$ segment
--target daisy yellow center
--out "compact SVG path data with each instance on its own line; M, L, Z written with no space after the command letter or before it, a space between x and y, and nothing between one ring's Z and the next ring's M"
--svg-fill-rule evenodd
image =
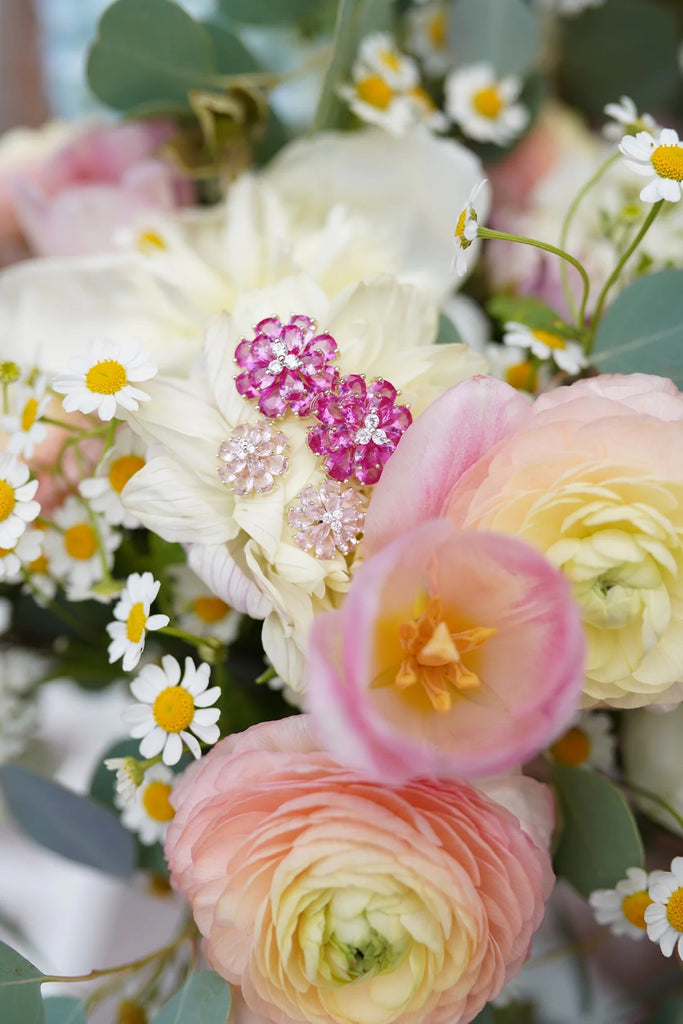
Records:
M461 212L458 219L455 230L455 236L462 239L464 235L464 231L467 217L467 208L464 208Z
M508 384L518 390L533 391L536 385L536 371L532 363L528 359L507 367L505 371L505 379Z
M13 488L4 480L0 480L0 521L7 520L14 508L16 503L15 493Z
M229 604L216 597L203 596L196 599L193 604L194 613L204 622L209 624L218 622L229 612Z
M447 22L445 11L435 11L429 19L428 28L428 37L431 44L437 50L444 48L446 40Z
M399 55L391 50L383 50L380 54L380 60L391 70L397 72L400 70L401 63Z
M421 86L416 86L410 90L410 95L423 109L431 112L435 110L435 105L428 93Z
M462 656L479 648L496 632L493 628L477 627L458 632L452 632L443 617L440 598L429 598L424 609L418 618L400 622L398 629L400 644L405 654L394 681L397 688L403 690L415 685L421 685L437 713L447 713L452 706L453 692L477 689L482 685L478 675L464 664Z
M550 748L553 756L559 763L574 767L585 763L590 754L591 748L590 741L586 733L577 728L571 728Z
M24 406L21 417L21 430L25 432L29 430L35 423L38 406L38 400L32 397L28 399Z
M537 329L532 331L533 336L544 345L551 349L563 349L566 347L565 340L558 334L541 329Z
M48 571L48 560L45 555L41 555L29 564L30 572L40 575L45 575Z
M91 558L95 553L97 549L97 541L95 533L91 526L86 523L79 523L67 529L64 534L64 545L67 552L71 558L78 560L86 560Z
M168 784L158 780L153 780L146 788L142 796L142 803L147 815L155 821L162 822L169 822L174 816L175 812L169 800L172 787Z
M140 252L147 253L157 250L164 250L168 247L158 232L151 230L141 231L137 238L137 247Z
M666 915L668 923L677 931L683 933L683 887L679 887L671 896L668 901L666 908Z
M134 474L144 467L145 461L142 457L135 455L125 455L113 461L109 471L108 478L112 488L119 495L125 486Z
M14 548L4 548L0 547L0 559L4 558L5 557L14 551Z
M153 705L153 716L158 725L168 733L177 733L188 728L193 719L195 710L193 698L186 689L180 686L166 687L156 698Z
M647 926L644 917L645 910L652 902L647 891L641 890L625 896L622 901L622 911L627 921L634 926L646 932Z
M127 385L127 374L125 368L118 360L108 359L97 363L88 370L85 377L85 383L88 390L96 394L111 395L116 393Z
M499 114L504 106L504 100L495 84L478 90L472 97L472 102L477 113L486 118L494 120Z
M671 179L679 182L683 181L683 147L675 145L660 145L655 149L651 155L651 163L658 176L662 178Z
M382 110L386 109L390 104L394 95L392 90L379 75L371 75L356 82L356 89L359 99L369 105Z
M144 632L147 620L147 616L142 602L136 602L132 607L126 619L126 636L129 641L133 643L139 643Z

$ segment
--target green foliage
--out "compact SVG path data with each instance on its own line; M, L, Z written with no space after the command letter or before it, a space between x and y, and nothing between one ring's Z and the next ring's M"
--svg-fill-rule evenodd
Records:
M556 873L565 878L586 898L595 889L613 887L625 874L627 868L643 865L644 856L642 844L635 820L620 791L608 780L588 770L555 764L551 767L551 779L557 790L560 802L562 827L554 859Z
M452 6L450 17L451 47L462 63L472 64L483 60L491 63L499 75L525 75L534 64L540 41L540 34L538 21L531 9L523 0L460 0Z
M648 372L672 378L679 387L683 387L683 270L669 269L638 279L619 294L602 319L596 332L593 359L602 372L612 373Z
M152 1024L195 1024L199 1021L203 1024L225 1024L230 1007L230 987L216 972L206 971L192 974L183 986L153 1019Z
M438 331L436 339L436 344L462 343L462 339L456 326L450 318L441 311L439 315Z
M673 998L667 999L665 1003L660 1007L654 1017L651 1019L650 1024L683 1024L683 994Z
M555 332L568 337L575 337L577 333L575 329L564 321L553 309L538 299L532 296L502 295L493 296L486 305L487 313L503 325L509 321L520 322L533 329Z
M76 794L56 783L17 765L6 764L0 768L0 785L12 813L27 834L43 846L69 859L120 877L129 877L136 866L135 845L133 838L121 825L117 816L88 797Z
M40 990L40 983L44 976L36 967L5 943L0 942L0 1019L9 1024L44 1024L45 1019Z
M266 25L271 25L296 22L315 11L320 5L320 0L219 0L220 11L230 20L240 23Z
M59 996L44 999L45 1024L86 1024L85 1009L85 1002L76 998Z
M249 73L258 70L259 65L255 58L239 38L222 24L212 21L201 22L203 28L210 37L215 56L216 65L221 74L230 75Z
M578 16L564 19L562 32L560 76L565 98L596 118L603 118L603 106L624 94L631 96L640 109L656 111L670 97L675 95L679 74L677 64L678 28L674 13L649 0L608 0L603 6L587 10Z

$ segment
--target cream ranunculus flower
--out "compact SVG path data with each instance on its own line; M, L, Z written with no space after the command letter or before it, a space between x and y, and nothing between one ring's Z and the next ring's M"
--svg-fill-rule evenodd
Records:
M126 484L124 506L146 526L168 540L191 544L190 565L225 602L265 621L263 638L265 650L279 675L296 690L301 684L304 643L315 613L331 607L348 586L353 553L336 550L330 559L300 547L287 518L305 488L319 489L327 479L322 462L307 445L307 433L316 421L310 416L264 419L256 405L239 394L235 384L235 352L242 339L253 336L255 323L277 314L285 323L294 311L315 318L319 330L331 333L340 350L335 364L341 374L364 373L369 381L380 376L402 391L400 399L415 417L449 385L483 370L484 359L463 345L434 345L437 323L436 308L413 287L386 276L361 285L331 303L313 279L291 278L276 286L246 293L236 301L232 314L218 318L208 332L201 364L188 383L159 376L149 386L150 401L129 419L131 425L151 446L146 465ZM262 425L282 436L282 456L268 467L274 477L273 486L263 493L223 483L218 477L219 449L226 440L235 449L262 438L244 432Z
M645 709L622 716L621 735L625 774L628 783L649 791L669 805L679 816L683 817L683 721L683 705L664 713ZM651 818L677 834L683 836L683 827L661 804L635 792L634 799L638 807Z

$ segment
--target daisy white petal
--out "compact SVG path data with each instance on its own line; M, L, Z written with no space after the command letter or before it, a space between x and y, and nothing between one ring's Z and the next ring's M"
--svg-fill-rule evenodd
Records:
M157 595L160 585L149 572L142 574L134 573L129 576L119 601L114 609L115 622L107 625L107 631L113 640L108 649L110 664L123 656L123 669L128 672L137 665L144 649L147 631L166 627L170 621L168 616L159 614L153 616L149 615L151 603Z
M492 65L484 62L464 67L453 72L447 78L445 84L445 111L464 133L471 138L503 145L510 143L528 124L530 116L526 107L515 102L520 94L522 84L519 78L510 75L502 80L498 78Z
M110 421L116 414L118 405L130 411L138 410L140 402L148 400L148 394L129 383L148 380L156 374L156 369L147 358L139 353L139 347L113 342L105 343L98 341L91 343L87 357L74 358L70 365L71 372L56 377L52 382L52 389L65 396L62 403L67 412L80 411L87 414L97 412L101 420Z
M649 939L658 944L664 956L670 957L678 944L679 953L683 950L683 857L676 857L672 862L670 872L657 872L649 887L649 894L652 902L645 912L644 918Z
M648 913L652 907L652 901L648 889L649 876L642 868L627 868L626 878L618 882L614 889L596 890L590 894L589 901L599 924L608 925L614 935L626 935L634 939L643 939L648 929L646 922Z
M145 758L155 757L164 749L168 735L160 726L154 726L151 731L144 736L140 745L140 753ZM131 730L131 734L136 738L140 738L139 734Z
M29 469L14 456L6 453L0 456L0 548L12 548L24 532L27 523L36 519L40 511L39 502L32 500L39 484L36 480L29 480Z
M653 203L663 200L675 203L681 200L683 176L683 144L679 139L678 133L674 129L662 128L657 137L649 131L640 131L635 136L627 135L620 142L619 149L624 157L626 166L634 173L652 178L639 193L642 202Z
M167 736L163 749L162 757L164 764L171 766L177 764L182 755L182 737L176 733L170 733ZM198 753L193 756L198 757Z

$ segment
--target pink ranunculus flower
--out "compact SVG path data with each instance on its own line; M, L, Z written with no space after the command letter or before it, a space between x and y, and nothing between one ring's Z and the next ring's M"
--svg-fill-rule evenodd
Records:
M582 610L588 650L584 688L585 702L632 708L654 703L679 701L683 694L683 396L670 380L643 374L599 376L544 394L530 407L506 385L487 379L474 379L449 390L429 408L403 438L374 493L366 520L366 542L369 552L376 551L400 532L402 516L409 525L434 516L448 517L458 529L492 531L515 535L540 550L567 578Z
M317 747L306 716L259 725L221 742L185 774L172 795L177 812L168 830L165 848L173 885L190 901L210 965L233 984L239 984L249 1009L278 1024L467 1024L520 968L541 918L552 878L546 842L552 825L552 802L544 786L521 776L492 781L491 797L461 781L421 779L401 786L382 786L340 765Z
M566 727L577 707L582 682L585 650L579 610L563 577L532 547L502 535L458 531L443 518L413 528L369 559L356 572L342 608L318 617L312 627L307 665L306 701L324 743L337 758L387 782L425 775L475 777L511 769L538 753Z

